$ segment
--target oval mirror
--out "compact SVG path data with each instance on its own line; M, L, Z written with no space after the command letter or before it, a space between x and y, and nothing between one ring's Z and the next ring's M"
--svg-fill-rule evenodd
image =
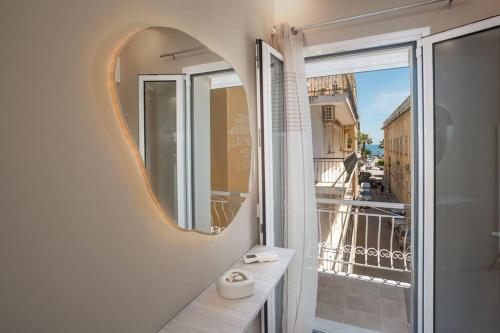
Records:
M249 189L251 146L248 109L245 91L237 74L228 62L191 36L173 28L153 27L136 33L126 44L116 60L115 83L122 114L139 151L146 170L149 183L160 205L169 218L183 228L214 234L220 232L230 224L246 197Z

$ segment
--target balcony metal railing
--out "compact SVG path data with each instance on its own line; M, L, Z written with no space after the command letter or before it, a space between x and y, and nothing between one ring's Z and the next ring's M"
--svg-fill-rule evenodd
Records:
M314 168L315 184L326 184L331 186L335 186L337 184L343 184L349 181L351 175L355 167L358 160L357 154L353 152L344 158L313 158Z
M399 203L361 201L317 198L317 214L319 234L319 270L350 273L359 268L372 268L400 272L411 272L411 247L410 218L405 215L407 206Z
M321 95L332 96L339 93L343 93L350 88L349 83L347 76L339 74L341 75L335 75L307 78L308 92L309 96L317 96Z
M345 170L343 162L343 158L313 158L314 166L315 184L322 183L334 184L337 183L342 175L343 175Z
M245 199L249 195L246 193L234 192L212 191L211 194L211 233L213 234L218 233L225 229L234 218L241 205Z

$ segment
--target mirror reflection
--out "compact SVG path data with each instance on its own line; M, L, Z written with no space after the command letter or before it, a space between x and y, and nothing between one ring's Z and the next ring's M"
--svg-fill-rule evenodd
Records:
M176 29L153 27L135 34L123 48L116 62L115 75L116 89L123 117L139 150L146 169L149 182L158 200L166 214L181 227L214 234L222 231L231 223L248 193L249 187L251 144L248 109L245 91L237 74L225 60L188 35Z

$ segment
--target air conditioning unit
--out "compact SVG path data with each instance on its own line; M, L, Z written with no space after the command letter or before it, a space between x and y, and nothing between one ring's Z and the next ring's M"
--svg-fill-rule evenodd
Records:
M335 121L335 110L334 105L324 105L323 107L322 105L322 110L323 122L326 123L330 123Z

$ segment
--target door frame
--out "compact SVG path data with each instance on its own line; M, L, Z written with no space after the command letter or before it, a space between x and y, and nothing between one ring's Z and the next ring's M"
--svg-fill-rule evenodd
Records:
M186 136L185 145L186 186L186 217L189 230L194 228L193 180L193 168L192 164L193 156L193 146L192 139L193 135L192 130L192 114L193 110L192 101L193 96L192 85L192 77L217 72L233 70L235 69L226 61L216 61L218 62L213 62L183 67L182 71L185 77L185 130Z
M423 123L424 119L423 96L423 81L422 70L423 66L422 49L422 39L430 35L430 27L423 27L414 29L394 32L343 41L312 46L304 48L304 58L328 57L333 55L346 54L393 47L414 44L414 58L410 61L414 70L412 81L412 111L414 109L411 142L411 148L413 152L413 160L411 164L412 184L412 205L413 209L412 220L412 231L414 240L412 244L412 258L413 262L412 283L413 288L411 297L413 308L410 314L413 332L423 333L423 312L424 308L423 297L423 259L423 238L424 211L423 207L424 193L424 149L423 142L424 136Z
M138 74L139 105L138 112L139 151L144 164L146 168L145 153L146 155L145 144L145 95L144 91L146 82L176 82L176 138L177 140L176 145L177 163L176 167L177 175L177 224L183 228L187 228L188 221L186 218L186 192L185 155L185 121L186 123L184 108L185 95L184 82L184 75L156 74Z
M307 58L321 56L325 56L349 52L361 51L374 48L385 47L401 44L420 41L424 37L430 35L430 27L422 27L413 29L394 32L341 41L304 47L304 58Z
M273 56L283 62L283 57L279 52L263 41L260 41L261 53L258 57L260 64L257 70L257 98L262 102L257 104L258 155L258 176L261 181L259 181L259 200L258 215L260 217L260 244L274 247L274 197L272 196L273 182L273 162L272 129L272 112L263 112L266 110L272 110L272 96L270 61L270 57ZM266 192L271 195L266 196ZM266 70L260 71L261 68ZM273 221L270 223L266 222Z
M411 167L413 176L412 187L412 195L413 219L412 224L416 229L414 234L416 239L412 246L414 265L412 301L413 307L411 317L414 332L423 333L424 321L423 284L424 279L423 272L423 255L424 245L423 240L424 208L424 140L423 73L422 42L423 38L430 35L430 27L413 29L343 41L312 46L304 48L304 58L341 54L365 51L370 49L383 48L405 44L414 44L415 56L412 62L414 69L412 87L412 107L415 111L413 117L412 150L414 154L414 160ZM272 172L272 157L266 161L266 157L264 149L266 128L264 124L264 133L260 126L265 115L263 111L265 105L269 106L270 87L266 89L261 89L262 84L269 78L270 73L265 71L260 74L260 68L269 68L268 58L264 56L265 52L271 53L282 60L282 56L266 44L262 42L261 54L257 53L257 59L263 64L257 67L257 100L263 103L257 103L258 137L258 155L259 197L258 214L261 231L260 236L261 244L272 245L273 225L265 222L269 215L269 199L264 196L272 192L264 190L273 182L269 176Z
M274 189L273 165L272 102L271 61L271 55L283 62L283 56L276 50L262 40L257 40L256 47L256 57L257 61L256 72L257 118L258 146L258 198L257 211L260 245L275 246L274 237L274 204L273 187ZM261 331L268 333L275 333L275 326L269 323L275 323L276 319L275 307L276 301L274 292L272 292L267 301L261 313Z
M435 268L434 263L435 255L434 251L435 211L435 186L434 133L435 126L434 99L434 63L433 54L434 44L444 41L465 36L470 34L479 32L500 26L500 16L496 16L491 18L468 24L439 33L423 38L422 42L423 48L423 77L424 111L425 113L423 127L424 170L425 170L423 187L427 189L423 204L424 211L423 240L424 244L423 251L423 286L423 332L428 333L434 332L435 313L434 312L434 288Z

